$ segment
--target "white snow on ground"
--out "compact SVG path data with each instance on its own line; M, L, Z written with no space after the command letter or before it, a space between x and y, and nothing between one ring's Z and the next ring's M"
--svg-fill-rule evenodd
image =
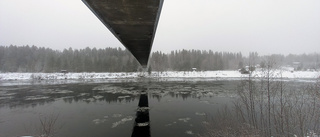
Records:
M117 78L131 78L138 77L138 73L69 73L65 74L61 73L0 73L0 80L31 80L29 79L38 80L53 80L58 79L56 80L69 79L98 79Z
M61 73L0 73L0 81L5 80L81 80L102 79L113 79L134 78L138 78L141 74L140 72L132 73L127 73L124 72L120 73L69 73L65 74ZM173 71L157 72L153 72L150 76L146 74L147 77L156 78L237 78L248 77L248 74L242 74L238 71L229 71L226 70L222 71ZM320 72L312 71L290 71L286 70L282 71L278 70L275 70L273 74L280 78L282 72L282 77L285 78L311 78L311 79L320 77ZM262 76L264 72L260 71L254 71L251 76Z

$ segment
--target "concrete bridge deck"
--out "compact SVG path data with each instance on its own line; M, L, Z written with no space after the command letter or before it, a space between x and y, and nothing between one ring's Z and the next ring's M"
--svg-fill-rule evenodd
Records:
M133 55L143 67L147 66L153 42L157 27L158 22L163 4L163 0L82 0L100 20L113 34Z

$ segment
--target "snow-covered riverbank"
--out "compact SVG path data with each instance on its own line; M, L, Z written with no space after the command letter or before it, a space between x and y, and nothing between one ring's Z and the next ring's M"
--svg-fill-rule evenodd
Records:
M66 79L70 80L103 79L114 79L131 78L135 78L139 77L143 73L137 72L128 73L122 72L124 73L65 73L67 74L59 73L0 73L0 80L61 80ZM237 71L198 71L194 72L190 71L167 71L163 72L152 72L151 76L147 75L147 77L160 78L235 78L248 77L248 74L242 74ZM310 71L293 71L295 72L287 71L275 71L272 73L273 77L280 77L293 79L296 78L309 78L307 79L319 78L320 72ZM264 75L262 71L256 71L251 75L256 76L262 76Z

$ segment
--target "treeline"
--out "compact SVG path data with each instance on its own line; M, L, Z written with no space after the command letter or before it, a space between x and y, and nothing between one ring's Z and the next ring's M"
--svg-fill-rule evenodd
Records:
M12 45L8 46L0 46L0 72L59 72L62 70L66 70L70 72L131 72L139 70L140 66L130 52L124 49L118 48L112 48L98 49L94 48L76 49L69 48L62 51L47 48L32 46L15 46ZM173 51L170 53L163 53L159 51L152 53L149 63L149 68L156 71L166 71L170 70L177 71L189 71L195 68L198 70L233 70L242 68L248 65L253 65L260 64L262 67L266 60L271 58L277 61L279 65L283 66L286 65L293 66L298 64L301 69L319 69L319 54L307 54L295 55L291 54L286 56L282 55L259 56L258 53L254 52L250 53L249 57L244 56L240 53L222 52L215 52L211 50L207 51L203 50L180 50L178 51Z
M4 47L6 46L0 46L0 71L5 72L59 72L62 70L66 70L72 72L129 72L136 71L139 66L138 62L135 59L127 50L123 50L120 48L104 48L106 49L87 48L79 50L70 48L62 51L54 50L47 48L32 46L11 46Z
M267 68L266 64L271 61L275 65L271 66L275 68L286 67L290 67L296 70L309 70L320 71L320 53L303 54L295 55L296 54L283 55L279 54L265 55L261 56L256 52L252 52L247 56L243 56L241 52L236 53L226 52L215 52L211 50L180 50L178 51L173 51L168 54L163 53L159 51L153 52L149 63L152 69L158 71L165 71L169 70L180 71L191 71L193 67L200 71L215 70L233 70L242 69L247 67L254 68L258 67L263 68Z
M203 50L204 51L198 50L181 50L179 51L172 51L171 53L167 54L163 53L159 51L155 52L153 52L151 58L149 62L150 65L153 70L161 71L172 70L185 71L189 71L193 69L191 68L195 68L198 70L226 70L231 69L233 70L238 68L239 67L239 63L243 62L244 58L240 52L239 53L221 52L214 52L211 50L207 51Z

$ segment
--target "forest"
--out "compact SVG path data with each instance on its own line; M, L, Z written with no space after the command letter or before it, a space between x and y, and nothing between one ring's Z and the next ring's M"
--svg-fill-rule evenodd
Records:
M11 45L9 46L0 46L0 72L60 72L61 70L65 70L69 72L131 72L138 71L141 69L139 64L128 50L120 48L112 48L108 47L103 49L92 48L76 49L69 48L62 51L48 48L34 46L19 46ZM155 71L191 71L193 67L200 71L217 70L236 70L249 65L258 65L263 67L266 61L271 59L276 61L278 66L293 66L298 64L297 70L308 70L306 69L317 70L320 68L320 64L319 53L301 54L297 55L293 54L284 55L276 54L260 56L257 52L251 52L248 57L243 55L240 52L236 53L207 50L186 50L176 50L169 53L164 53L160 51L151 52L149 63L149 69Z

